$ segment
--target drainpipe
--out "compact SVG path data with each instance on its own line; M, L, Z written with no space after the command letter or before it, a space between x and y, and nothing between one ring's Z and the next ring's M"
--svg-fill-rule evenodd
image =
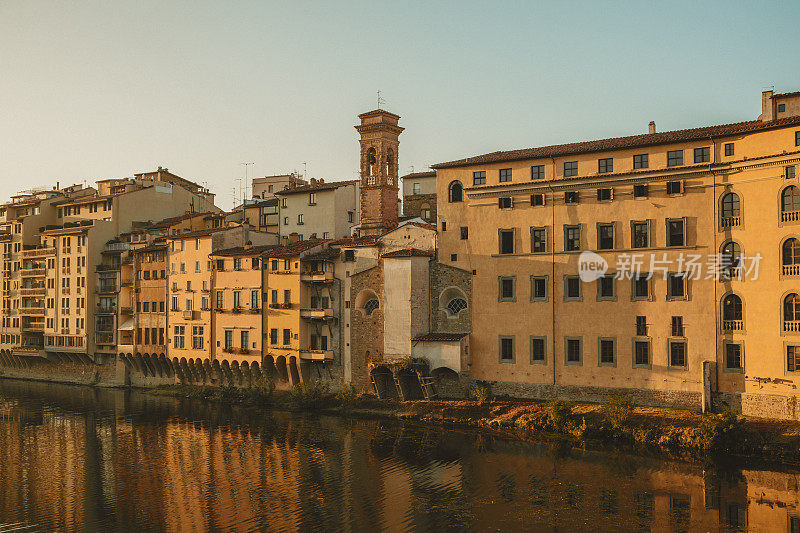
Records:
M709 170L712 175L712 214L713 218L712 225L714 250L713 253L716 254L718 247L718 235L717 226L719 222L719 218L717 196L717 174L712 169L712 164L717 162L716 145L712 134L711 138L713 154L713 160L709 162ZM720 373L719 364L717 364L720 345L719 341L720 331L720 310L718 289L719 289L717 280L714 280L714 298L715 320L714 350L715 388L719 388ZM704 377L704 371L701 375L701 381L705 390ZM711 397L708 399L709 407L711 404ZM715 392L709 387L711 395ZM705 405L703 405L703 410L705 413Z
M555 178L556 166L554 157L551 157L552 165L552 177L548 185L551 195L551 215L553 234L551 241L551 284L552 290L550 290L552 315L552 324L551 328L552 344L553 382L554 388L557 383L556 356L556 350L555 325L556 317L555 286L555 233L555 196L552 184Z

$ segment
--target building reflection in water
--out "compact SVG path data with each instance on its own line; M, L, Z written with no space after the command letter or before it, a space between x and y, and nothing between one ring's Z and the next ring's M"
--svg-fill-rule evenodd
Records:
M22 521L52 530L192 531L405 530L519 530L572 531L595 530L652 531L736 530L800 532L797 473L754 469L720 473L687 463L596 452L562 450L555 446L504 440L470 432L429 430L376 421L261 413L131 392L0 381L0 523Z

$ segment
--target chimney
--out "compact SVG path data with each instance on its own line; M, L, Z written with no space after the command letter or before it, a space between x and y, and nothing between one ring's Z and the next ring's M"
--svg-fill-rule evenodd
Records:
M243 249L248 250L252 249L253 246L252 241L248 240L244 245Z
M766 91L762 91L762 112L759 118L762 122L766 122L771 121L775 119L775 109L773 99L774 90L768 90Z
M656 125L654 121L650 121L648 128L648 132L649 134L653 134L656 133Z
M288 236L287 240L287 244L293 244L299 242L300 242L300 235L297 233L293 232Z

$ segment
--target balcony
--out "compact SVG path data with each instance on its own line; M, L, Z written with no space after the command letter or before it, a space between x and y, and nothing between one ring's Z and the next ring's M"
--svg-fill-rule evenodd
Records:
M22 277L44 277L46 273L46 269L42 268L32 268L30 269L24 269L19 272Z
M785 276L800 276L800 264L790 264L786 265L782 265L782 274Z
M45 316L45 307L19 307L19 314L22 316Z
M311 283L325 283L333 281L333 272L312 271L301 274L301 281Z
M29 323L27 324L23 324L22 331L27 332L44 332L44 323Z
M46 293L46 289L43 285L42 287L38 287L20 288L20 296L44 296Z
M732 217L721 217L720 222L720 227L722 230L740 226L741 224L741 216L734 216Z
M99 294L105 294L114 293L118 290L117 289L116 285L101 285L96 289L96 293Z
M781 211L781 222L791 222L800 221L800 211Z
M305 319L314 320L329 320L334 318L333 309L329 308L306 308L300 310L300 316Z
M121 307L120 310L120 314L125 315L133 315L133 308L131 307Z
M124 242L115 242L113 243L106 243L104 250L106 252L121 252L126 251L130 249L130 243Z
M38 248L26 250L23 250L22 255L23 258L33 258L44 257L48 256L55 255L56 250L52 246L47 248Z
M743 331L743 320L723 320L722 327L723 331L728 332Z
M788 332L795 333L800 332L800 320L794 321L783 321L783 331Z
M333 350L312 350L300 350L300 356L301 360L320 361L326 361L333 360L334 356Z
M200 312L195 310L184 310L183 313L183 319L186 320L196 320L200 319Z
M116 271L120 270L120 265L118 264L101 264L96 266L96 272L103 272Z
M96 344L101 345L112 345L116 344L114 332L97 332L96 335Z

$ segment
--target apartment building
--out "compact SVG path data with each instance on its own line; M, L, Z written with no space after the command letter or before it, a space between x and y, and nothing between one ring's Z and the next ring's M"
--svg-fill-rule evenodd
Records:
M403 212L403 216L407 218L421 218L423 221L436 223L436 207L437 203L436 174L434 171L419 172L411 173L401 177L402 184Z
M262 313L262 253L275 246L268 245L254 246L248 242L247 245L213 251L210 256L213 272L214 343L213 350L214 358L218 360L236 361L240 364L256 362L261 366L264 321Z
M746 122L659 133L651 122L647 134L487 154L436 165L440 262L471 272L473 286L471 379L493 382L497 392L542 397L557 392L590 399L605 390L622 388L636 391L643 401L697 406L712 394L722 404L773 416L786 416L796 380L800 307L795 233L800 203L796 167L800 160L800 93L763 93L761 117Z
M279 233L279 222L280 218L279 209L279 200L274 196L263 200L259 199L246 200L245 203L233 209L231 220L248 224L253 229L260 232Z
M245 225L214 228L167 236L168 250L167 256L169 293L167 347L169 358L189 358L212 359L216 352L216 341L223 342L215 334L216 313L212 312L211 299L214 292L214 266L212 258L216 252L227 249L243 247L249 244L256 246L277 244L277 235L255 232Z
M349 237L352 233L354 227L358 225L360 220L360 181L327 182L313 179L308 185L291 187L275 193L280 202L279 232L281 236L298 235L301 240L316 239L333 239Z
M289 188L307 185L307 181L301 178L295 172L290 174L256 177L252 179L251 188L252 199L265 199L274 198L276 193Z

